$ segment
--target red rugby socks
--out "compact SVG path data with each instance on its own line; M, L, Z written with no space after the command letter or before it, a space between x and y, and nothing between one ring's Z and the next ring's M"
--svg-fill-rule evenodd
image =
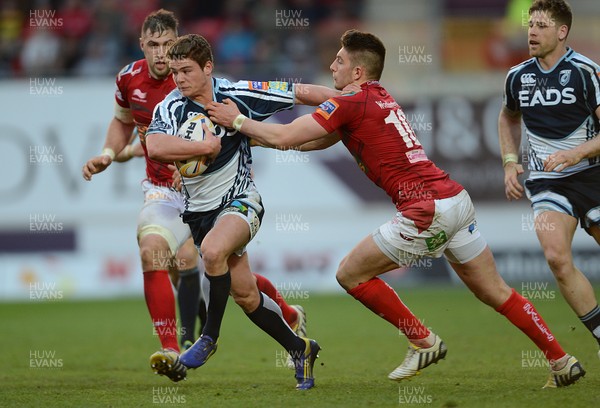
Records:
M179 352L179 348L177 338L177 327L175 301L170 279L167 270L157 270L143 272L144 286L144 293L147 306L151 317L155 332L157 333L163 349L169 348Z
M496 311L503 315L514 325L529 337L544 354L549 360L558 360L566 354L554 336L541 316L530 302L512 288L512 294Z
M382 280L376 277L348 291L348 293L372 311L402 331L409 340L418 340L427 338L430 333L429 329L422 324L413 314L400 299L395 291L386 283Z
M254 274L259 291L263 292L277 304L280 308L284 319L288 325L292 326L296 321L298 317L296 310L289 306L270 280L263 276L255 273Z

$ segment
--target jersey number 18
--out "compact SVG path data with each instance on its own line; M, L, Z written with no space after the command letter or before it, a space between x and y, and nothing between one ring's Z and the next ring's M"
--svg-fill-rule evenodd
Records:
M386 124L392 123L396 128L408 148L411 148L415 146L421 146L421 143L417 139L415 134L403 113L398 114L398 111L390 110L389 115L385 119Z

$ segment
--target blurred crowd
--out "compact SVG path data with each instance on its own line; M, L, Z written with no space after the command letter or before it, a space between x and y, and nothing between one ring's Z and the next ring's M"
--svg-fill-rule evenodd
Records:
M321 70L326 69L339 46L339 36L347 27L359 27L365 0L223 0L217 1L171 0L3 0L0 4L0 79L37 76L76 76L83 77L114 76L127 62L144 57L139 48L140 29L145 16L152 11L161 8L173 11L179 19L180 34L199 33L211 42L218 71L237 78L251 75L257 79L282 77L309 80Z

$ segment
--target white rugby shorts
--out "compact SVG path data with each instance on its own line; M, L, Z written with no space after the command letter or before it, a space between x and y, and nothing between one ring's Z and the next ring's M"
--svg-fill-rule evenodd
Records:
M138 218L138 222L137 237L139 242L141 237L150 234L156 234L162 236L167 242L172 253L175 254L185 241L191 238L191 232L189 226L183 222L180 215L185 209L185 203L183 194L168 187L155 185L148 180L142 181L142 187L144 195L144 204Z
M380 250L401 267L410 265L414 260L424 257L432 257L437 258L443 255L452 263L463 264L473 259L481 253L487 245L485 240L481 235L477 227L474 208L471 199L465 189L455 196L444 199L434 200L433 213L430 217L431 223L423 230L417 226L419 223L399 212L389 221L373 232L373 237Z

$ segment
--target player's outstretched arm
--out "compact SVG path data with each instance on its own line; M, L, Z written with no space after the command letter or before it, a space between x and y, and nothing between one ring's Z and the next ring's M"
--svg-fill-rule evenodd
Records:
M355 84L348 84L341 92L325 86L309 84L295 84L295 103L311 106L317 106L329 99L333 97L345 94L355 93L361 91L361 87Z
M316 106L333 97L341 95L341 92L325 86L309 84L295 84L294 94L295 96L295 103L310 106Z
M328 133L310 114L301 116L288 124L280 124L264 123L252 120L241 114L235 103L229 99L225 99L223 103L211 102L206 105L207 110L212 121L226 127L235 129L250 137L255 140L260 144L268 147L283 148L291 148L320 139L328 135Z
M200 141L190 141L182 139L178 137L162 133L151 133L146 135L146 146L149 157L155 160L166 162L185 160L195 157L206 156L210 158L216 157L220 151L221 147L221 143L220 138L215 137L203 122L203 128L205 136L204 140Z
M341 140L339 134L335 132L325 136L313 141L302 144L303 145L295 146L294 148L300 151L306 151L323 150L328 148L335 144Z
M498 126L499 142L502 156L505 175L504 179L505 187L505 193L508 200L519 199L523 196L524 189L517 177L523 173L523 166L517 162L521 139L521 116L520 112L512 111L503 106L498 119Z

